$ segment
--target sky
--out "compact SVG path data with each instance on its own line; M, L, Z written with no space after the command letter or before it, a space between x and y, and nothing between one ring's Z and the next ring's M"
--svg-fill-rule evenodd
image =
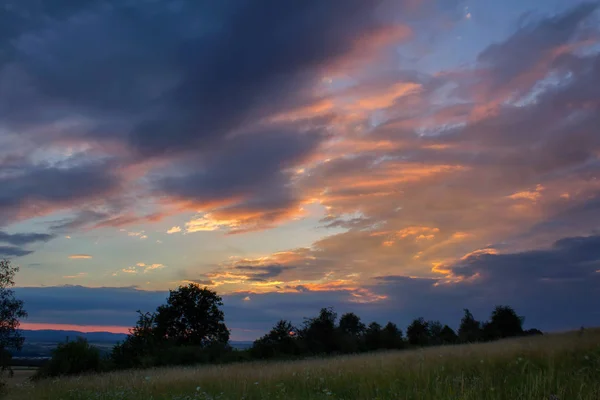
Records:
M283 317L298 324L324 306L359 314L365 321L394 322L403 328L414 318L438 319L456 328L465 307L484 320L495 305L509 304L526 317L524 326L556 331L600 324L600 4L575 0L381 0L228 1L156 0L2 0L0 6L0 255L19 267L15 291L30 314L21 327L124 332L136 322L136 310L151 311L166 300L168 290L192 283L208 287L223 296L226 322L234 340L255 340Z

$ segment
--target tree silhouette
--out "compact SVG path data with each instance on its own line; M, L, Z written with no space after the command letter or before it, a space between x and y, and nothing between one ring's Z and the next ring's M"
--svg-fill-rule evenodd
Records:
M464 315L461 321L458 333L459 340L464 343L470 343L480 341L482 337L481 323L474 318L472 314L468 309L464 309Z
M14 286L14 277L19 268L12 265L9 260L0 260L0 379L7 370L10 376L14 373L10 367L11 356L9 350L21 350L24 340L18 329L20 325L20 319L27 317L27 313L23 308L23 302L15 298L13 289L9 289Z
M458 342L458 336L453 329L448 326L449 325L444 325L440 333L441 343L444 344L454 344Z
M407 328L407 335L408 341L411 345L418 346L426 346L429 342L429 327L428 323L423 318L419 318L414 320Z
M483 333L485 340L496 340L502 338L514 337L523 335L524 332L522 326L524 321L524 317L518 316L514 309L508 306L496 306L491 315L490 321L483 325Z
M353 313L347 313L342 315L339 322L339 328L342 333L354 336L358 336L362 335L365 331L366 327L365 326L357 315Z
M381 349L382 347L382 334L381 325L376 322L372 322L367 328L365 335L365 340L366 348L371 351Z
M164 344L163 339L156 333L156 314L147 312L143 313L138 310L139 317L135 327L131 329L125 341L114 346L111 353L111 358L114 364L122 368L131 368L137 366L151 366L153 362L152 358L154 353Z
M338 327L339 333L339 349L344 353L355 353L361 350L364 346L364 334L366 330L365 324L361 322L360 318L355 313L345 313L340 319Z
M440 321L427 321L428 333L428 338L429 336L428 343L430 345L439 345L443 344L442 335L443 326Z
M307 346L309 351L315 354L336 352L339 348L339 344L337 340L336 329L336 325L337 315L332 308L322 308L318 317L305 320L304 327L299 333Z
M297 331L290 321L280 320L271 330L271 331L254 342L251 351L252 355L258 358L269 358L287 355L295 355L299 353L299 349L297 335Z
M402 335L402 331L392 322L388 322L382 330L381 333L381 346L386 349L397 349L402 348L404 344Z
M193 283L186 286L181 286L176 290L170 290L166 305L158 306L154 321L156 326L154 330L158 336L178 345L191 345L205 347L214 344L226 344L229 339L229 331L224 322L224 312L219 308L223 305L222 299L217 293L206 288L201 288Z

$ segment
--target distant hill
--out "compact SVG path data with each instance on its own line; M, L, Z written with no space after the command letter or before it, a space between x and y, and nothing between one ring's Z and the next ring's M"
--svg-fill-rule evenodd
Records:
M77 331L59 330L20 330L21 333L27 342L33 342L37 343L42 342L54 342L56 343L65 341L67 337L72 341L78 337L82 337L86 339L90 342L115 343L125 340L127 336L126 334L122 334L106 332L89 332L89 333Z
M65 342L67 339L71 341L78 337L82 337L92 344L99 348L102 353L106 353L110 351L115 344L126 339L127 335L107 332L85 332L66 330L19 330L25 339L25 342L22 350L17 352L12 352L13 357L18 358L46 358L50 356L52 351L58 343ZM252 342L246 341L231 341L230 344L233 348L241 350L246 349L252 346Z

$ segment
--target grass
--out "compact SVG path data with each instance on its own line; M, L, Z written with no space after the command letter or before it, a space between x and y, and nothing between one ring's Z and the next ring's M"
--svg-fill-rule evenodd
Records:
M421 350L403 351L309 360L296 362L258 363L135 371L44 381L32 385L11 389L6 398L10 400L40 399L55 400L123 400L260 399L363 399L476 400L517 400L521 399L600 400L600 329L586 330L581 336L577 332L500 341L493 343L429 348Z

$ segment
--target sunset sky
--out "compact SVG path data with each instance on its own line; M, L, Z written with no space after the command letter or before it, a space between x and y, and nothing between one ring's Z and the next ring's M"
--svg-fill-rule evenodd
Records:
M600 324L600 94L600 6L577 0L306 0L300 1L252 0L210 1L180 0L2 0L0 7L0 256L20 266L15 289L30 315L22 327L125 331L136 322L136 310L152 311L166 299L168 289L192 282L212 288L224 297L226 322L236 340L254 340L282 317L298 323L327 306L358 313L365 321L396 322L403 330L414 317L437 319L456 327L465 307L484 320L496 304L509 304L526 317L525 326L554 331Z

